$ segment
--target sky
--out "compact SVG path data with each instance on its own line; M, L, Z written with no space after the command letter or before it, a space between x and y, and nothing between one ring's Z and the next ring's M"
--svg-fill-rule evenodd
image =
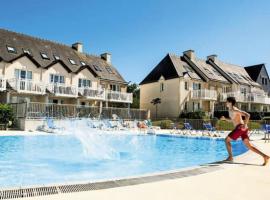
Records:
M161 0L110 0L104 1L96 0L14 0L1 2L0 23L0 28L11 30L70 45L78 41L83 43L85 52L96 55L106 52L112 53L112 63L127 81L138 83L156 66L167 53L172 53L180 56L184 50L193 49L198 57L204 58L211 54L217 54L220 60L244 66L262 63L266 64L268 71L270 70L270 0L264 0Z

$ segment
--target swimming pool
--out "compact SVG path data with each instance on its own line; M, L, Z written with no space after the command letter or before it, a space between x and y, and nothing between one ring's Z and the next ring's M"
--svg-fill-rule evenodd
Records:
M133 176L178 169L213 162L224 159L227 155L223 139L194 138L163 135L146 135L124 134L97 134L94 139L92 145L86 149L81 140L73 135L51 135L29 136L0 136L0 188L38 185L59 183L64 184L68 182L90 182L103 179L115 179L129 176ZM234 155L239 155L247 150L240 140L232 143Z

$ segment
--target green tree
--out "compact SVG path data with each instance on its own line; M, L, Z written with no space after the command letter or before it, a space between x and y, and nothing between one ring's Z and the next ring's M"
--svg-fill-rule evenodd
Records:
M135 83L130 83L127 87L127 92L129 93L133 93L133 102L130 107L133 108L139 108L140 106L140 92L139 85Z

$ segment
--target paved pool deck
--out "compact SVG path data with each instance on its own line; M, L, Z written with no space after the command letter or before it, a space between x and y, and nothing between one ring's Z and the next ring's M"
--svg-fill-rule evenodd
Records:
M270 199L270 163L266 166L261 166L263 159L254 153L249 151L235 159L234 163L225 163L217 164L222 168L202 174L175 179L171 179L147 183L100 190L95 190L84 192L79 192L62 194L36 197L26 198L21 199L38 200L57 200L61 199L66 200L86 200L90 199L95 200L136 200L140 199L163 200L171 199L206 200L239 200L243 199L248 200L254 199L261 200L265 200ZM270 142L266 143L262 140L257 139L251 142L260 149L269 155L270 155Z

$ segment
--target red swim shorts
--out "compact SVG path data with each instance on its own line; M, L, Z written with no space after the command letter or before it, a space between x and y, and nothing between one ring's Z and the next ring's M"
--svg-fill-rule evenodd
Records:
M243 139L241 140L248 139L249 139L248 134L248 129L245 129L243 124L238 124L240 125L235 126L237 127L227 136L234 140L236 140L240 137Z

